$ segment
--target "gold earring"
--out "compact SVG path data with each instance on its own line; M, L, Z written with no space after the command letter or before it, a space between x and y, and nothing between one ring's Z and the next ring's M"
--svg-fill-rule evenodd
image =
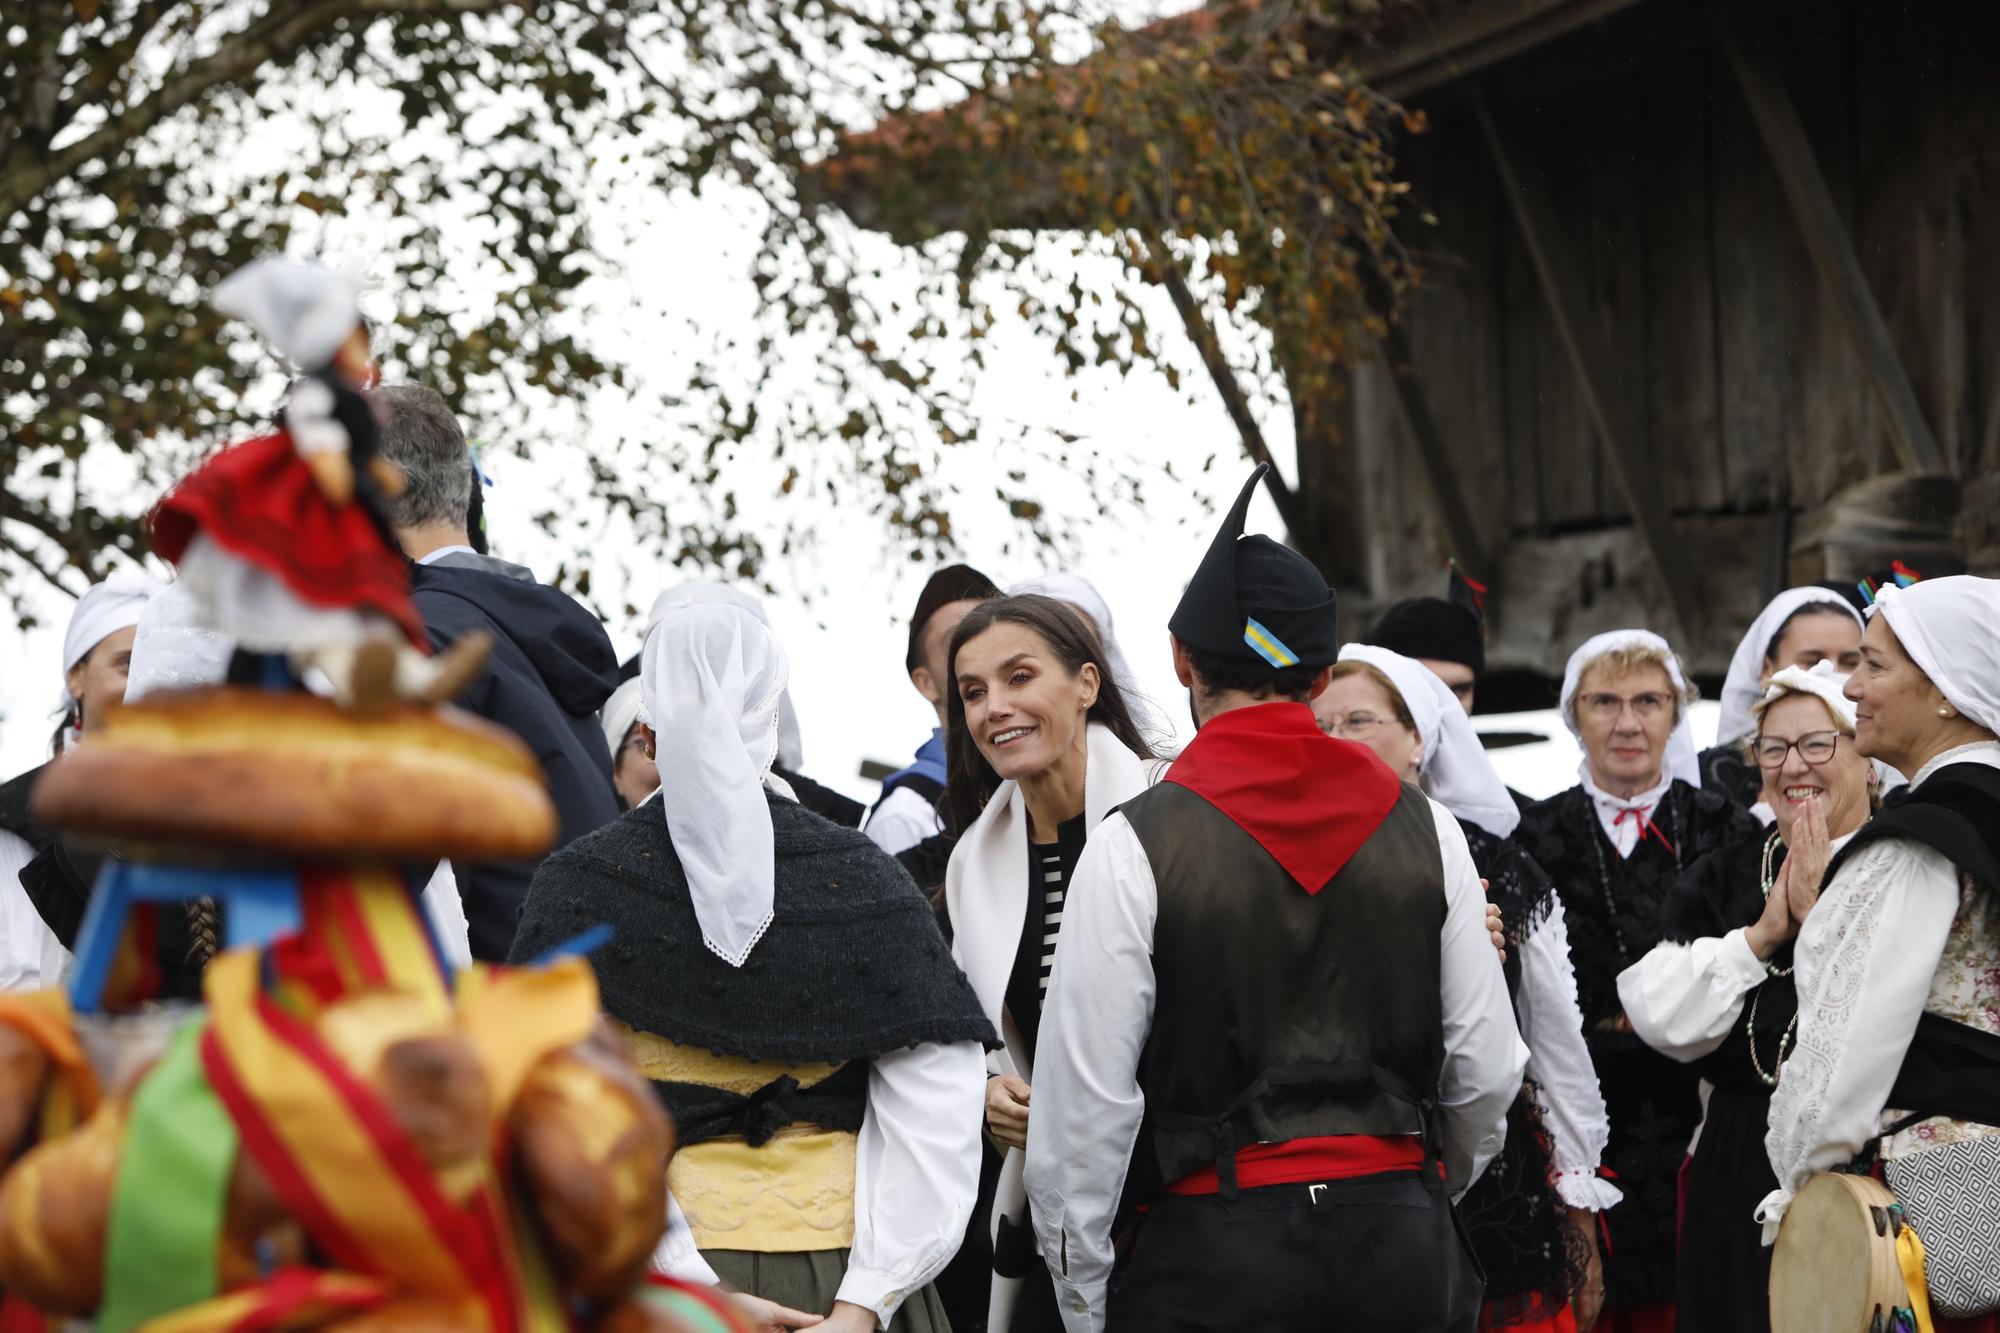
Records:
M1948 719L1952 717L1952 713L1950 707L1939 707L1938 714L1940 718Z

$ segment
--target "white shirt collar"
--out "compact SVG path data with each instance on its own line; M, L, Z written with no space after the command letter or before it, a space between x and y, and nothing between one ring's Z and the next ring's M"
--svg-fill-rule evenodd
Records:
M424 566L429 566L445 556L458 553L478 554L473 548L465 544L454 544L438 548L421 557L415 563Z
M1601 827L1622 858L1630 856L1643 836L1653 811L1664 798L1675 779L1664 772L1658 784L1630 798L1619 797L1604 791L1593 781L1587 760L1579 765L1581 785L1590 798Z
M1910 786L1914 789L1939 770L1948 765L1963 762L1981 763L1993 767L2000 767L2000 741L1976 741L1947 751L1937 756L1922 767L1911 779Z

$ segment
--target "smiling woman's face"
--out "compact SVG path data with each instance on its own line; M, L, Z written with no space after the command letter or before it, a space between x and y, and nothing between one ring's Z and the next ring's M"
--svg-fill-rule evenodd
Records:
M1046 640L1027 626L1001 620L963 643L956 654L956 685L964 708L965 725L977 748L1001 779L1019 781L1045 771L1080 743L1089 707L1096 701L1099 684L1097 667L1088 662L1072 676Z
M1830 836L1839 837L1856 830L1869 813L1869 765L1823 701L1809 694L1795 693L1778 698L1763 711L1755 742L1770 740L1790 743L1776 768L1761 767L1763 800L1774 813L1781 835L1789 844L1793 822L1808 803L1818 803L1825 815ZM1811 737L1823 743L1830 735L1836 743L1832 754L1818 763L1809 761L1799 743Z

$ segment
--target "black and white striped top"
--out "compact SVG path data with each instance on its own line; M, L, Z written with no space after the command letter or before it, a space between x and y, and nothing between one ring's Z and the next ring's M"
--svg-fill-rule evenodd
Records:
M1041 916L1042 929L1039 971L1039 993L1045 996L1050 981L1058 937L1062 920L1068 873L1060 844L1037 845L1033 849L1039 873L1036 878L1041 890Z

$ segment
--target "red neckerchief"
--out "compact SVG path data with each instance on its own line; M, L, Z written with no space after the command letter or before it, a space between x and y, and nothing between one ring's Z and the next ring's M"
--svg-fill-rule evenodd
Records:
M1310 894L1318 894L1383 822L1401 794L1401 782L1368 747L1324 735L1307 706L1287 701L1234 709L1207 720L1164 777L1189 789L1219 809L1263 847Z
M1657 838L1670 852L1678 857L1678 853L1673 845L1650 818L1650 806L1626 806L1619 809L1613 820L1613 828L1622 826L1629 816L1636 818L1641 831L1639 840L1642 844L1646 837L1651 836Z

